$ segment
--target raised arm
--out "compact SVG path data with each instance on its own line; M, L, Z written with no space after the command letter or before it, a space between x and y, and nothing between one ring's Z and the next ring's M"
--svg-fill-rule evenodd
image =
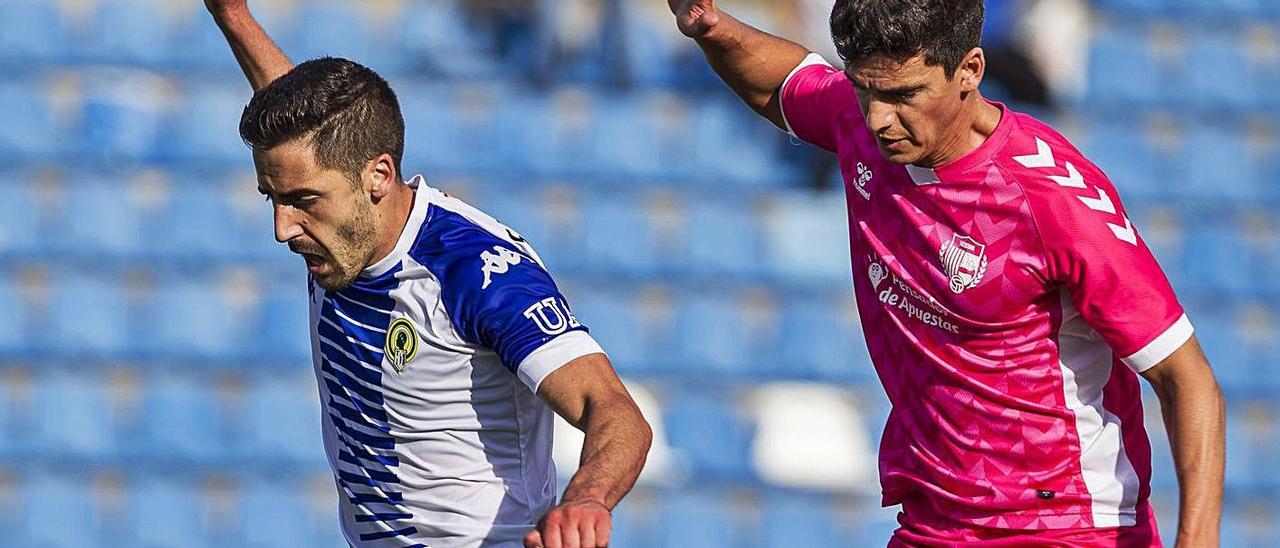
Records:
M1223 396L1198 342L1194 337L1163 361L1142 374L1152 385L1159 399L1179 482L1181 502L1176 542L1177 547L1218 547L1222 504L1225 458L1225 416Z
M711 66L730 88L758 113L781 128L785 128L779 97L779 90L789 74L802 62L809 52L807 48L793 42L771 35L735 19L717 7L714 0L668 0L680 31L697 42Z
M547 377L538 389L538 395L568 422L585 433L579 469L566 488L560 505L550 511L524 539L528 548L555 548L608 546L612 523L610 512L633 486L643 467L652 439L651 429L604 354L590 354L571 361Z
M293 68L293 63L274 42L252 15L247 5L247 0L205 0L205 5L224 34L237 61L255 92L287 73Z

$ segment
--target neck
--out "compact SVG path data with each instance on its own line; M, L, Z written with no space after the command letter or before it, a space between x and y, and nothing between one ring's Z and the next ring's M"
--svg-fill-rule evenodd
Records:
M380 207L375 208L375 220L379 241L368 264L372 265L390 255L394 250L409 220L414 203L415 191L405 183L401 182L384 199Z
M977 149L994 133L1002 117L1001 109L982 98L980 94L974 92L972 96L966 103L947 132L948 137L943 140L936 153L931 155L918 165L924 167L934 167L941 166L958 159Z

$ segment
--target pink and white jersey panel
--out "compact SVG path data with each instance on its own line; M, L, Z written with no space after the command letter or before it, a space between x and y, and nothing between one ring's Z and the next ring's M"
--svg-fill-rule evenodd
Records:
M893 407L880 448L880 470L885 505L920 499L947 518L992 528L1055 529L1131 526L1146 509L1150 475L1150 448L1143 426L1138 373L1160 362L1189 339L1193 330L1162 271L1128 217L1109 179L1057 132L1034 118L1005 109L995 131L982 146L960 159L933 169L893 164L883 158L861 112L851 83L844 74L811 55L788 79L782 90L783 113L793 135L839 155L847 196L855 291L869 352Z

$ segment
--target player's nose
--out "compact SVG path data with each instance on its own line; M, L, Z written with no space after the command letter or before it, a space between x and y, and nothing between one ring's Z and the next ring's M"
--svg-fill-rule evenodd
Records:
M281 243L285 243L302 234L303 230L301 225L294 217L292 208L289 208L277 205L273 210L274 220L274 230L276 240Z
M866 115L866 120L868 127L874 134L879 135L885 130L891 128L896 124L897 118L893 105L886 102L873 99L868 103Z

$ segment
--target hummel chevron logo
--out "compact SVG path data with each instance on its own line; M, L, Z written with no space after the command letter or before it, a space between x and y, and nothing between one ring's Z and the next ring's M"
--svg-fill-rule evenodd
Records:
M1047 169L1056 167L1056 160L1049 145L1039 137L1035 139L1037 151L1033 154L1013 157L1015 161L1030 169ZM1097 192L1097 197L1085 196L1076 196L1079 200L1092 210L1112 215L1117 215L1117 209L1114 202L1104 189L1094 186L1093 190ZM1051 180L1061 187L1087 190L1090 188L1077 168L1069 161L1064 163L1067 175L1045 175ZM1126 225L1122 226L1112 223L1106 223L1116 238L1132 245L1137 245L1137 237L1130 219L1122 215Z
M1036 138L1037 152L1031 155L1019 156L1013 158L1027 168L1035 169L1055 167L1056 164L1055 159L1049 145L1039 138Z
M1068 171L1068 177L1048 175L1048 177L1060 186L1066 187L1083 189L1087 188L1082 176L1072 163L1068 161L1065 165Z
M1113 202L1108 195L1103 189L1095 187L1094 189L1098 192L1099 198L1091 198L1084 196L1077 197L1092 210L1099 211L1109 214L1115 214L1116 210Z
M1108 226L1112 231L1115 237L1132 245L1137 245L1137 239L1135 230L1129 218L1126 215L1121 217L1125 220L1125 226L1122 227L1108 222Z

